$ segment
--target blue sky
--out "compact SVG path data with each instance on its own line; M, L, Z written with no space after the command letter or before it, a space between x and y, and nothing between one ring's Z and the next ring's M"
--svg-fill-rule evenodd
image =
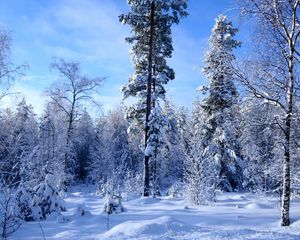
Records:
M0 0L0 24L12 33L13 40L12 53L12 60L16 64L28 63L30 67L25 78L16 82L13 90L23 93L29 103L33 105L36 112L41 113L44 107L45 97L41 95L45 89L49 87L56 78L54 73L49 72L49 65L53 57L61 57L67 60L75 60L82 63L82 72L88 75L107 77L100 93L100 100L105 111L113 108L123 99L119 89L127 80L129 75L132 71L129 53L130 46L123 39L130 34L130 29L126 26L122 26L118 21L118 15L129 10L126 0ZM204 53L208 46L208 40L215 17L221 13L227 14L237 27L239 23L237 15L232 9L232 0L189 0L189 16L178 25L173 28L173 40L174 50L173 57L169 62L176 72L176 79L167 86L169 97L178 105L182 105L191 109L192 103L196 96L195 88L207 82L201 74L201 67ZM7 105L13 102L6 100Z

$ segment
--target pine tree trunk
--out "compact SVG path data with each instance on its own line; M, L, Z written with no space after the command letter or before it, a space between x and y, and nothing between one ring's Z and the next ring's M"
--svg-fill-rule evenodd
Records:
M156 197L158 188L157 183L157 146L155 147L154 156L152 156L153 166L152 175L153 173L153 182L152 186L153 190L153 195L154 199ZM155 64L153 67L153 72L152 87L152 91L153 95L152 100L152 108L155 109L156 103L156 98L155 93L156 89L155 74L156 76L155 69Z
M145 143L145 149L147 146L148 139L149 125L149 118L151 111L151 100L152 94L151 90L152 84L152 77L153 47L154 22L154 2L153 0L151 4L150 19L150 33L149 44L148 65L148 71L147 88L146 117L145 136L145 140L144 145ZM150 195L150 191L149 189L150 183L149 162L149 156L145 155L144 158L144 191L143 196L146 196L145 197Z

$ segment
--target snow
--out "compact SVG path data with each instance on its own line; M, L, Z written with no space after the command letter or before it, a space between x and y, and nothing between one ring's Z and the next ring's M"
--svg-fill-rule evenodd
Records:
M153 237L162 237L162 232L166 238L169 234L170 238L174 233L184 233L184 232L196 230L196 226L188 225L183 222L179 221L175 218L168 216L164 216L162 217L156 218L152 220L127 221L118 225L114 227L103 235L104 239L116 239L121 238L128 239L133 238L139 236L140 238L145 237L145 239L153 234Z
M296 239L300 239L300 201L294 199L291 204L292 222L290 227L280 227L280 203L279 198L262 194L244 193L218 193L216 202L203 206L186 208L186 202L182 199L174 199L170 197L164 197L160 199L148 198L140 198L122 202L127 211L122 213L109 215L109 231L108 227L108 214L101 214L104 199L93 193L86 192L82 187L81 191L72 192L67 194L66 203L67 211L58 217L54 215L41 222L28 222L23 224L19 230L8 239L33 240L43 239L42 234L42 229L46 239L63 239L68 240L75 239L92 240L101 239L125 240L129 239L144 240L171 240L176 239L180 240L187 239L231 239L235 240L250 239ZM79 213L84 209L85 215Z

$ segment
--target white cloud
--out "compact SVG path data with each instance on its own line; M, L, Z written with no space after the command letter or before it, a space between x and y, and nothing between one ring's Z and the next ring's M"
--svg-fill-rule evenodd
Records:
M82 72L90 75L107 77L101 92L103 108L106 110L117 104L121 99L120 87L127 82L129 74L132 72L129 51L130 46L124 42L125 37L131 35L128 26L122 26L118 19L118 15L125 11L126 1L122 4L117 0L54 0L47 4L39 1L37 13L22 16L22 33L27 41L18 45L19 55L28 60L31 67L29 73L33 75L30 81L21 84L17 83L19 90L23 89L28 95L41 93L51 83L52 78L48 76L48 66L53 56L62 57L68 60L75 60L82 63ZM179 104L189 106L194 98L194 89L202 84L203 78L199 70L202 61L201 57L207 44L207 39L196 39L192 33L182 25L173 27L174 39L173 37L174 50L173 57L169 62L176 72L176 79L167 86L170 95ZM41 109L40 101L32 101L36 109Z
M17 34L23 34L22 38L30 41L21 41L17 47L18 53L22 53L22 57L29 60L30 69L25 81L16 82L12 91L24 92L22 96L17 98L27 97L29 103L34 106L36 112L41 113L45 99L39 95L48 87L49 87L55 78L50 76L48 66L53 56L58 57L62 57L68 60L75 60L82 63L82 72L88 75L104 77L108 77L101 91L101 98L102 104L105 110L117 104L121 97L119 89L127 80L131 67L130 59L128 51L130 46L124 42L125 37L129 35L128 28L121 25L118 20L118 16L122 11L119 7L110 0L103 0L99 1L93 0L64 0L60 1L54 1L46 7L45 3L39 3L37 13L33 14L24 13L22 17L22 25L21 29L26 29L26 31L18 31ZM5 100L5 105L11 105L15 97L10 97Z
M128 52L129 46L125 43L124 39L129 33L127 28L121 25L118 20L118 16L121 10L115 5L109 1L79 0L75 1L68 0L59 1L49 9L45 9L33 19L27 19L28 23L33 34L36 38L40 50L52 55L53 56L79 59L80 61L93 62L105 62L109 61L113 64L123 63L129 60Z

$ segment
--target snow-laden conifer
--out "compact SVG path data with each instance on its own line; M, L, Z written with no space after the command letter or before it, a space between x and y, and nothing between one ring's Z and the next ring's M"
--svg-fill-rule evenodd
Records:
M198 101L195 107L193 115L193 124L194 130L191 157L187 162L187 167L186 178L190 188L189 195L193 202L198 204L208 199L214 199L214 190L219 189L226 191L231 191L241 189L243 177L242 172L242 163L240 151L240 145L238 137L238 128L239 124L238 115L238 109L237 105L239 96L234 83L234 75L232 69L232 63L235 58L232 51L241 44L234 37L237 31L223 14L217 18L209 41L210 45L205 57L205 65L202 71L209 81L209 85L203 88L207 93L206 98L201 102Z
M207 158L216 163L219 169L218 178L219 178L217 186L223 190L228 191L242 188L242 175L241 156L239 146L239 142L237 134L238 122L238 110L237 106L238 100L238 93L234 84L234 75L232 69L232 64L235 57L233 53L234 49L240 46L240 42L233 38L238 30L232 26L232 23L227 20L226 16L220 15L216 20L210 40L210 47L205 57L205 66L202 71L209 81L208 95L201 104L205 115L203 130L204 142L203 158Z
M127 117L144 131L144 147L147 147L149 124L149 119L153 102L153 95L155 95L155 99L164 99L166 91L165 86L170 80L174 79L175 75L173 69L168 66L166 59L171 57L173 49L172 45L171 26L179 23L180 18L187 15L186 9L187 5L187 0L148 0L142 1L136 0L127 1L131 8L130 14L122 14L119 18L122 23L128 25L132 28L133 36L126 38L127 42L133 44L131 52L133 65L135 72L131 75L127 84L122 89L125 98L132 97L137 97L137 102L127 109ZM149 168L149 156L146 154L144 158L144 196L149 196L150 193L149 188L150 177Z
M45 180L38 185L33 189L34 193L33 200L33 207L35 210L35 214L34 218L37 219L44 219L49 215L53 213L61 214L60 213L63 209L64 211L63 201L58 191L57 186L57 184L54 175L48 172L46 175Z

